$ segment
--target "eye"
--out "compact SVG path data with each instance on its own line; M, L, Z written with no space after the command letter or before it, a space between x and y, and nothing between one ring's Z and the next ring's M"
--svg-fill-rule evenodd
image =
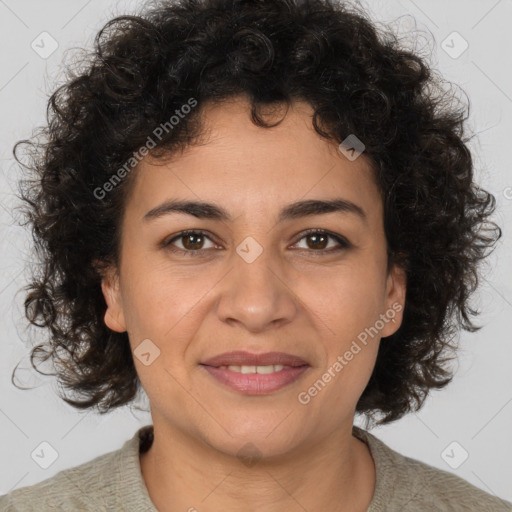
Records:
M191 256L200 255L203 248L203 242L205 238L211 241L210 237L204 232L200 230L188 230L180 233L168 241L163 243L163 246L173 252L182 253ZM185 242L182 242L182 248L171 245L176 241L181 239Z
M163 247L171 252L183 254L189 256L199 256L204 255L204 251L215 247L210 237L207 233L201 230L187 230L180 233L169 240L162 243ZM302 233L299 242L303 240L308 240L312 242L305 241L307 246L304 250L319 255L336 252L350 248L351 244L343 237L320 229L311 229ZM338 243L333 247L327 248L329 239L333 240ZM205 239L209 240L212 246L204 248L204 243ZM175 245L176 241L180 241L181 247Z
M350 247L350 243L343 237L334 234L324 230L314 229L310 229L303 233L299 241L309 239L312 243L306 242L306 249L313 249L313 252L317 254L333 253ZM336 241L338 245L333 248L327 249L329 239Z

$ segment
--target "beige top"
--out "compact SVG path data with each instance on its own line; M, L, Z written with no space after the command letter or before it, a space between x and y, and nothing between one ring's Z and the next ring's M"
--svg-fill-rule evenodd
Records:
M0 512L73 512L80 511L103 512L109 511L136 512L158 512L150 498L141 473L139 451L148 451L153 439L153 425L148 425L138 430L132 438L126 441L121 449L100 456L84 464L62 471L43 482L17 489L0 498ZM368 445L376 467L376 485L374 495L367 512L465 512L512 512L512 503L502 500L479 489L461 478L400 454L366 431L354 426L353 434Z

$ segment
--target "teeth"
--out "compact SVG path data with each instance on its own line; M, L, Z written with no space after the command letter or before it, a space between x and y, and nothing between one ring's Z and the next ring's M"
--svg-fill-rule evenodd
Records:
M254 373L263 374L268 374L281 371L286 367L282 365L251 366L243 366L231 365L229 366L220 366L219 369L228 369L231 371L240 373L245 374L256 374Z

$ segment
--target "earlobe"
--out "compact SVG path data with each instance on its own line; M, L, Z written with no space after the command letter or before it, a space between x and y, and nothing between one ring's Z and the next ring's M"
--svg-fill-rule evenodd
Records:
M403 319L403 312L405 307L407 280L406 271L401 266L395 265L389 275L387 282L387 291L385 316L391 320L385 324L385 325L381 332L381 337L386 337L395 333L399 328Z
M107 305L107 308L104 317L105 324L112 330L118 332L126 332L126 327L120 294L119 277L116 271L109 271L102 277L101 284L102 291Z

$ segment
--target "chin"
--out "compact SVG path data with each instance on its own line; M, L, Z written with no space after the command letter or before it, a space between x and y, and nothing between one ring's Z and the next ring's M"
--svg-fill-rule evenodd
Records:
M205 436L206 443L215 449L227 455L242 458L270 458L283 455L296 449L301 432L295 432L294 424L283 429L285 415L276 420L275 415L267 421L262 420L261 416L253 418L247 418L243 421L235 421L222 423L222 428L217 425L214 431L210 428Z

